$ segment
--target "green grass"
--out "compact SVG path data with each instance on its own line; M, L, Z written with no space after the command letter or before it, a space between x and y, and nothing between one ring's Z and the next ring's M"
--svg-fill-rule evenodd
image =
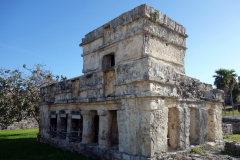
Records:
M240 116L240 115L237 109L234 110L234 115L233 115L231 110L230 112L228 111L226 111L226 116L236 116ZM222 111L222 116L225 116L225 113L223 108ZM228 108L232 108L232 106L228 106L230 105L226 106L226 110Z
M200 148L194 148L192 151L196 153L201 153L202 152Z
M227 135L223 136L225 140L226 139L228 141L233 141L240 142L240 134L234 134L232 135Z
M228 105L224 108L228 109L226 108L232 108L232 106Z
M37 133L38 133L38 129L27 129L23 130L8 130L0 131L0 159L3 160L91 160L87 158L86 158L81 155L76 154L68 151L55 148L48 145L45 145L36 141Z

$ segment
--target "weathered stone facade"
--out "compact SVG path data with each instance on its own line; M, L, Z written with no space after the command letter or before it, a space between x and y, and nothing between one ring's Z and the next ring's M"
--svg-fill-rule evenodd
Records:
M222 141L222 131L221 112L223 97L223 91L214 89L208 84L202 83L196 79L185 75L184 61L186 50L186 34L183 26L148 5L141 5L123 14L93 31L87 34L80 45L83 49L83 71L84 75L41 88L42 96L40 114L41 120L39 141L96 158L107 159L149 159L169 157L175 158L185 155L190 149L190 145L199 145L210 141L217 142ZM77 110L79 114L71 114ZM78 119L73 117L78 115Z

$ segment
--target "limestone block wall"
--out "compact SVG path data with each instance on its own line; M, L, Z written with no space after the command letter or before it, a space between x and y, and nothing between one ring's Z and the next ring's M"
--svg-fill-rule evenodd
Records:
M240 117L236 116L226 116L222 117L222 122L225 124L231 124L232 126L232 133L235 134L239 134L240 132Z
M5 127L8 127L6 128L1 128L3 129L10 130L25 129L29 129L38 128L39 126L37 121L33 118L27 118L27 119L19 121L20 122L13 122L13 124L11 124Z

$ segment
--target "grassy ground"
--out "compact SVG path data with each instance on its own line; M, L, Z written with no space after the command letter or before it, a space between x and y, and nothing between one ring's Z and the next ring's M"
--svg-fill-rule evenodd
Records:
M228 111L226 111L226 116L236 116L240 116L240 115L237 109L234 110L234 115L233 115L231 110L230 112ZM222 111L222 116L225 116L225 113L223 108ZM228 108L232 108L232 106L226 106L226 110Z
M45 145L36 141L36 134L38 133L38 129L28 129L24 130L8 130L0 131L0 159L3 160L91 160L80 155L59 149L51 147L52 146Z
M223 136L225 140L226 139L228 141L235 141L240 142L240 134L234 134L232 135L227 135Z
M228 141L233 141L240 142L240 134L235 134L231 135L227 135L223 136L224 139ZM239 152L235 152L227 151L222 150L220 153L230 155L236 156L240 156L240 153Z

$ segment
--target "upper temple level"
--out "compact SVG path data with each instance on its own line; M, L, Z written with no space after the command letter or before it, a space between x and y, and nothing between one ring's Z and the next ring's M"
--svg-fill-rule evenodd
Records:
M157 10L145 4L143 4L121 15L107 23L89 33L82 39L82 43L80 45L83 49L82 57L84 62L83 67L83 74L88 73L105 70L109 68L112 68L122 63L139 59L145 57L152 57L157 60L166 62L177 72L185 74L184 61L186 49L186 40L187 36L185 33L185 28Z
M178 99L184 101L209 101L207 100L221 101L221 95L218 90L213 90L211 85L205 84L194 78L185 75L184 61L186 49L185 39L187 38L184 27L153 8L144 4L130 11L123 14L93 31L87 34L80 45L84 48L82 56L84 60L83 69L84 75L62 82L57 83L41 88L41 103L72 103L100 101L113 100L117 100L123 98L146 97L163 97L173 99Z

